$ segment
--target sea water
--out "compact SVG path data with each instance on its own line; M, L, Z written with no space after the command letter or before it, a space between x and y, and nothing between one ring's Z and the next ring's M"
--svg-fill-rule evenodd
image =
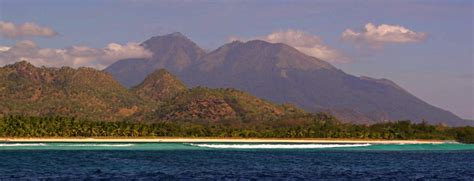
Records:
M0 143L0 179L231 179L325 179L343 178L348 179L451 179L474 180L474 145L470 144L331 144L258 143Z

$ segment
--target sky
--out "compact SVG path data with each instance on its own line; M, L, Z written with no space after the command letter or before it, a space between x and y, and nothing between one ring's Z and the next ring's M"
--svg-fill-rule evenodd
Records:
M22 59L26 59L36 65L55 66L88 66L101 69L122 58L150 57L151 53L139 46L139 43L153 36L176 32L181 32L206 50L211 51L224 44L234 40L244 41L254 39L286 43L309 55L323 59L346 72L354 75L390 79L416 96L435 106L451 111L464 119L474 119L474 30L474 2L467 0L431 1L424 0L386 1L375 0L359 1L280 1L245 1L241 0L211 1L179 0L175 1L145 0L88 0L74 1L52 0L37 1L33 0L0 0L0 66Z

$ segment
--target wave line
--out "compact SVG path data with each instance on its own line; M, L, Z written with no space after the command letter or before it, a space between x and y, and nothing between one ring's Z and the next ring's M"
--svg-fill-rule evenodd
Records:
M59 145L57 146L70 147L127 147L134 146L134 144L65 144L63 145Z
M209 148L221 148L242 149L310 149L327 148L331 148L352 147L356 147L371 146L371 144L195 144L191 143L190 145L193 146Z
M42 143L0 143L0 147L20 147L35 146L47 146L46 144Z

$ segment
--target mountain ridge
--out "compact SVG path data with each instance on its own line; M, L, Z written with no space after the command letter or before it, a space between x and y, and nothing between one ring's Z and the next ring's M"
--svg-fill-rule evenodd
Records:
M237 41L226 44L208 53L201 54L180 69L171 69L170 72L179 77L189 87L204 86L215 88L236 88L254 95L280 104L285 103L292 103L311 112L324 111L332 112L347 122L372 123L381 122L388 120L394 120L409 119L415 122L426 120L434 124L442 123L452 125L463 125L468 123L450 112L431 105L418 98L388 79L375 79L367 77L358 77L348 74L326 62L317 58L309 56L298 51L292 47L281 43L271 43L259 40L254 40L246 42ZM121 66L130 72L144 72L132 67ZM112 73L117 72L114 64L104 70ZM173 41L174 36L164 35L168 41ZM179 43L184 40L192 41L186 38L177 38ZM155 56L159 56L160 52L154 52ZM165 41L159 41L160 47ZM196 44L189 42L185 44Z

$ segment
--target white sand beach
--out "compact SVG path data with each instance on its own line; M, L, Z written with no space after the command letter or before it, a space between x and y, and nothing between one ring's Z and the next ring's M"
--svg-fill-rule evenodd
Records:
M305 139L293 139L277 138L273 139L265 138L0 138L0 142L69 142L81 142L124 143L153 143L162 142L169 143L173 142L178 143L217 143L215 142L224 143L260 143L258 142L267 143L331 143L350 144L359 143L382 144L440 144L449 142L451 143L456 141L442 140L375 140L353 139L313 139L309 138Z

